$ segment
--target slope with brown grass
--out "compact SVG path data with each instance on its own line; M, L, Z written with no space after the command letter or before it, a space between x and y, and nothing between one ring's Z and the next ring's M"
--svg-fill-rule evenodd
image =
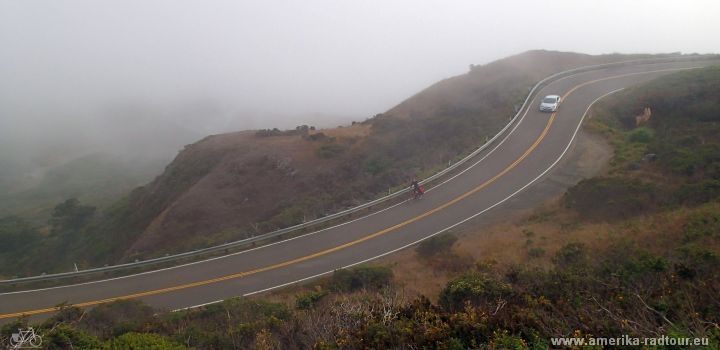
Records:
M491 136L504 125L524 98L528 88L541 78L555 72L580 66L636 58L617 55L596 56L544 51L532 51L482 66L474 66L469 73L442 81L417 94L385 113L353 126L328 130L305 130L299 133L274 131L267 134L244 132L212 136L184 149L162 175L144 189L131 205L147 219L124 256L145 256L149 253L175 252L241 238L309 220L376 197L391 188L405 183L409 177L428 175L476 147L479 141Z

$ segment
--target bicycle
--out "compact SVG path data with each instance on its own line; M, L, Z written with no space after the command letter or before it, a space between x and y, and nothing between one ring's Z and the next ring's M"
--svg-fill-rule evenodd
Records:
M26 330L18 329L18 333L12 333L10 341L11 349L32 348L40 348L42 343L42 338L40 335L36 334L33 328L30 327Z
M418 187L417 189L411 188L410 190L412 194L412 198L413 200L417 200L423 197L424 193L424 191L422 187Z

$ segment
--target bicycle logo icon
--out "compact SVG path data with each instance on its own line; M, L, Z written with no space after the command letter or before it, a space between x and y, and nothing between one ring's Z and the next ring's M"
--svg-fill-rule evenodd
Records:
M36 334L33 328L29 326L28 330L18 329L18 333L12 333L10 340L11 349L39 348L41 347L42 342L42 338L40 335Z

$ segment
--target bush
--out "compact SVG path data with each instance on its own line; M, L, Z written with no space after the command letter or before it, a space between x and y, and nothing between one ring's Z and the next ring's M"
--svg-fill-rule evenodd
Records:
M89 311L81 323L83 327L102 339L106 339L115 336L134 331L141 331L141 326L152 319L152 317L155 312L151 307L138 300L120 300L109 303L98 305Z
M257 320L263 320L267 321L276 320L288 320L292 315L291 311L285 304L272 302L264 300L252 300L241 297L226 300L219 304L215 304L208 307L208 313L213 315L213 311L222 310L217 316L224 317L226 312L230 312L237 319L241 322L249 322Z
M44 348L49 349L102 349L103 347L101 342L96 338L88 334L81 330L76 329L67 324L61 323L51 329L48 333L43 335L43 340L42 344ZM111 347L107 349L133 349L135 348L121 347Z
M75 198L71 198L58 205L54 208L50 222L53 233L70 230L77 230L81 228L95 215L96 207L81 205L79 201Z
M448 253L457 240L458 238L452 234L447 233L431 237L423 241L417 246L416 251L420 256L427 257L431 257L441 253Z
M720 180L711 179L713 180L705 180L698 183L684 184L675 192L675 199L680 204L693 204L695 205L709 202L717 198L720 198Z
M545 250L542 248L538 247L534 247L530 249L529 248L528 253L529 257L534 258L539 258L543 256L545 254Z
M493 348L498 349L515 349L520 350L525 349L529 349L527 342L519 336L511 335L506 331L498 332L500 331L494 331L490 343Z
M314 308L317 303L329 293L326 291L317 290L319 291L310 291L305 293L301 295L296 296L296 307L299 309L306 310Z
M261 137L281 136L285 133L277 128L272 128L274 129L265 129L259 130L256 132L256 136Z
M390 159L386 157L381 155L382 156L374 156L367 160L364 165L364 171L372 175L376 176L383 172L387 171L391 167L393 163Z
M447 310L454 311L463 309L466 301L476 305L492 302L498 299L508 297L512 292L511 286L503 281L494 279L485 275L472 274L459 277L449 282L441 292L439 298L438 303Z
M674 147L668 150L660 149L660 152L656 152L660 160L660 164L666 169L675 174L683 176L691 176L695 174L697 170L703 166L704 161L700 155L695 151L691 149L682 147Z
M0 344L7 344L12 334L12 333L16 333L19 329L28 329L28 321L27 317L22 317L11 321L1 326L0 327Z
M685 237L685 241L692 241L701 237L714 235L720 239L720 213L717 212L717 207L710 205L711 206L704 207L688 216L687 220L683 226L683 232Z
M653 140L655 136L655 132L651 129L646 127L640 127L630 132L627 139L631 142L644 143L648 143Z
M363 266L351 269L336 270L333 275L331 284L335 290L347 292L355 291L363 289L380 289L387 285L391 282L393 275L391 268L385 267Z
M584 244L580 243L569 243L562 247L556 254L553 259L556 266L563 268L576 266L583 265L586 261L587 253Z
M292 310L283 303L276 303L260 299L252 300L242 297L237 297L215 304L209 305L199 309L167 313L157 320L158 324L147 329L161 329L165 335L171 336L174 340L198 349L211 349L252 348L257 334L263 330L276 331L289 322L293 316Z

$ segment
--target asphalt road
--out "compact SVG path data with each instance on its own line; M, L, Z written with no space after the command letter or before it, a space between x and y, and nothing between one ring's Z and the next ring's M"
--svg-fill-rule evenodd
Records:
M539 91L517 124L496 144L470 162L473 166L428 191L423 199L405 202L390 208L344 224L284 241L227 256L136 275L75 285L0 294L0 324L24 314L39 318L46 317L53 313L57 304L64 303L87 307L118 299L139 298L157 308L175 309L196 306L236 296L253 294L296 283L380 257L413 245L423 239L473 219L480 220L494 208L501 207L511 198L524 191L533 191L533 184L550 174L572 145L588 108L595 100L612 92L683 69L710 65L715 61L634 65L580 73L554 81ZM558 94L565 97L557 113L542 113L537 110L539 98L549 94Z

